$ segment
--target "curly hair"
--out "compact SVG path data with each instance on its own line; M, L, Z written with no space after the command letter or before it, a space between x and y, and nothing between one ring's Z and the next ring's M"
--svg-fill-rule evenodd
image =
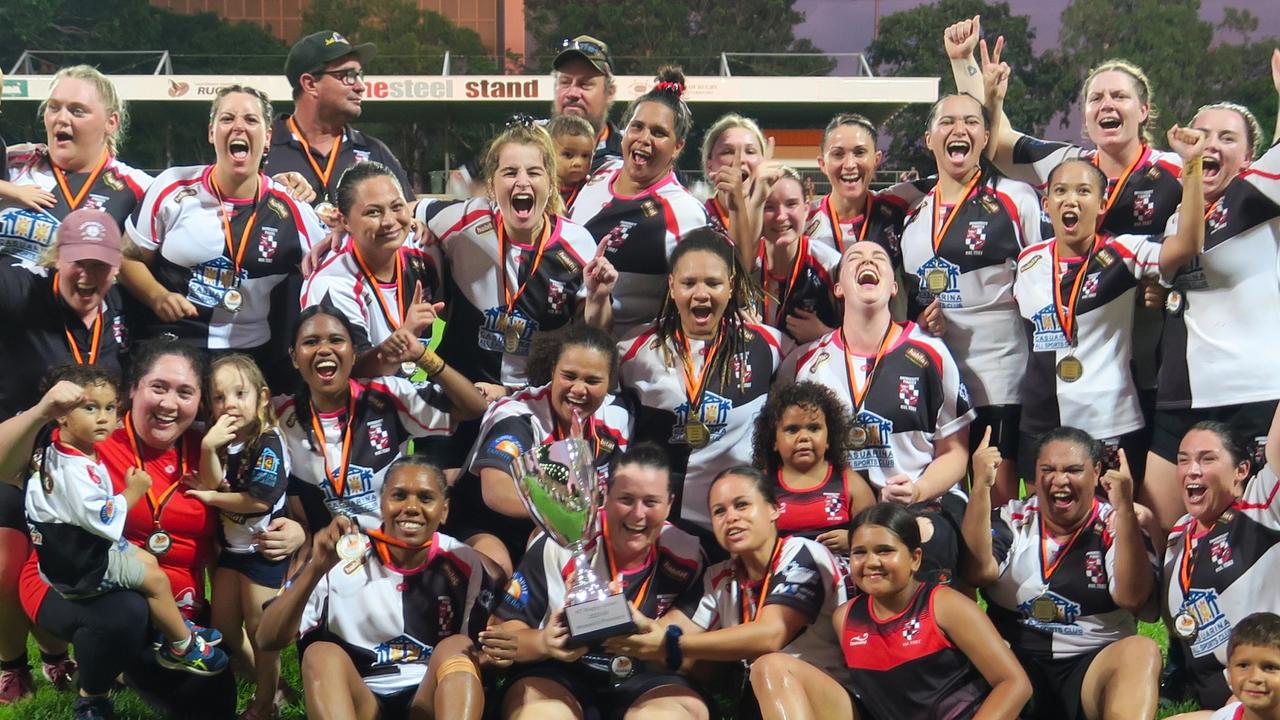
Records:
M756 419L752 443L752 463L771 478L783 467L783 461L775 446L776 432L784 414L792 407L818 410L823 414L827 429L827 448L823 458L839 472L847 466L850 450L849 439L852 422L851 414L829 387L812 382L805 381L787 385L771 392L763 409Z

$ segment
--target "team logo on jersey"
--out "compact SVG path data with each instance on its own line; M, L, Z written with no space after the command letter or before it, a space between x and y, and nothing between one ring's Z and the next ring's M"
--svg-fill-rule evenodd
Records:
M1084 560L1084 572L1089 584L1090 589L1098 589L1107 587L1107 579L1102 552L1094 550L1086 552Z
M855 424L863 428L868 434L867 443L863 448L850 453L850 467L855 469L886 468L892 467L894 463L894 456L888 442L893 431L893 422L875 413L864 409L855 416Z
M483 323L478 331L478 344L481 349L492 352L520 355L528 355L534 335L539 331L540 325L537 321L527 317L517 308L512 310L512 314L507 314L504 308L494 307L484 311ZM507 345L509 339L515 343L511 346Z
M607 246L605 252L614 252L623 244L629 235L629 233L637 224L629 221L622 221L611 230L599 241Z
M1071 347L1070 343L1061 329L1056 311L1053 305L1049 305L1034 314L1032 318L1033 332L1033 351L1038 352L1067 349Z
M1222 612L1218 602L1218 593L1212 589L1192 589L1186 596L1178 614L1188 614L1195 620L1198 631L1191 644L1192 656L1198 658L1208 655L1230 639L1231 623Z
M112 335L116 343L122 350L127 348L128 342L127 331L123 316L118 315L112 320L111 327Z
M1087 274L1082 284L1081 291L1082 298L1092 298L1096 297L1099 288L1101 271L1098 271Z
M454 612L452 600L449 596L439 595L437 598L437 613L438 627L440 630L440 638L454 634L452 629L454 624Z
M267 473L274 474L278 474L279 464L279 458L275 451L269 448L263 448L255 465L255 469Z
M325 496L325 504L331 513L378 515L379 509L379 501L373 486L375 473L371 468L353 464L349 466L343 493L340 497L334 491L334 486L331 480L324 483L322 489Z
M368 162L371 158L371 153L365 150L353 149L353 153L355 157L355 162L358 163Z
M935 255L920 266L916 272L919 278L919 293L923 302L928 302L932 298L937 298L943 308L958 308L962 306L958 283L961 268L955 263Z
M1133 218L1136 225L1143 225L1148 224L1154 219L1155 211L1155 207L1152 197L1154 190L1138 190L1134 192L1133 211Z
M1219 198L1213 205L1207 217L1207 233L1211 234L1220 230L1226 225L1229 217L1228 209L1223 198Z
M379 667L400 664L427 662L431 653L431 649L407 634L403 634L374 647L375 659L372 667Z
M278 229L273 227L263 227L260 234L258 249L262 260L268 262L272 260L278 247L276 236Z
M248 277L247 269L241 268L237 274L231 261L223 256L218 256L193 268L188 283L188 292L187 299L195 305L211 308L221 307L223 297L229 289L237 286Z
M59 221L51 216L25 209L7 208L0 211L0 251L26 262L36 262L51 241L59 225Z
M528 596L529 593L528 584L522 572L516 571L507 585L503 600L508 605L519 610L523 610L528 604L529 599Z
M842 493L824 493L824 510L829 520L837 520L842 518L845 510L845 499Z
M709 442L713 443L724 436L730 415L735 405L731 400L706 389L699 410L692 419L702 422L710 432ZM674 408L676 419L668 442L672 444L689 444L686 434L686 428L690 421L690 405L687 400Z
M921 630L921 624L919 618L913 618L903 624L901 634L903 639L909 643L913 641L918 637Z
M1229 543L1229 537L1226 535L1221 535L1210 540L1210 556L1215 568L1215 572L1220 572L1234 564L1231 547Z
M752 369L749 359L749 353L746 351L734 355L730 361L730 366L732 374L738 381L744 385L750 384L753 376Z
M965 235L964 242L966 249L966 255L977 255L982 253L985 247L987 240L985 229L988 223L984 221L970 221Z
M1019 609L1024 615L1022 622L1039 627L1051 628L1052 633L1066 635L1082 635L1084 631L1075 624L1081 613L1081 605L1054 592L1050 591L1039 597L1047 598L1053 602L1056 608L1055 619L1049 622L1037 620L1032 616L1032 604L1040 598L1030 598L1019 604Z
M661 617L673 604L677 596L673 593L662 593L655 596L656 603L654 617Z
M564 314L568 298L565 288L565 283L549 278L546 298L549 312L557 314Z
M383 419L376 419L368 422L367 431L369 442L374 451L375 456L384 454L390 451L390 442L389 434L383 425Z
M102 181L106 186L115 191L121 191L125 189L125 184L119 174L113 169L102 173L101 177Z
M110 524L115 514L115 504L113 498L108 498L103 504L99 512L99 518L103 524Z
M497 437L490 443L487 450L487 455L491 458L504 461L516 458L526 450L515 435L505 434Z
M920 396L918 385L919 381L919 377L900 376L900 380L898 388L898 396L900 403L900 409L907 411L915 411L918 407Z
M100 210L104 210L109 200L108 196L95 193L90 193L84 200L80 207L89 209Z

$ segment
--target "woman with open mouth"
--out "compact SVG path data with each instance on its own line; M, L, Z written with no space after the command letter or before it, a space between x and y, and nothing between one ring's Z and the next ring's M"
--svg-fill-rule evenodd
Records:
M714 226L735 241L735 245L754 250L763 228L761 210L772 183L776 180L777 168L771 164L772 143L766 141L757 123L736 113L728 113L717 120L705 133L701 150L706 179L715 192L703 203L708 216Z
M264 648L281 650L297 639L306 707L310 716L395 719L425 717L480 719L485 699L473 640L488 621L495 595L500 592L507 576L491 560L438 530L449 512L448 486L443 471L414 456L397 459L388 470L377 500L376 526L363 526L340 514L313 536L310 558L286 589L265 609L257 637Z
M480 424L479 438L464 465L464 472L454 484L454 504L459 510L447 526L450 533L485 551L508 569L523 555L534 527L516 488L512 461L519 455L551 442L572 437L576 431L594 447L595 464L601 476L607 476L611 461L627 448L632 431L633 418L625 404L609 395L617 377L618 352L611 337L603 331L580 323L538 341L529 366L531 386L491 404Z
M1182 439L1177 455L1177 473L1186 514L1178 521L1167 542L1164 560L1165 593L1162 599L1167 623L1171 623L1170 641L1183 646L1190 684L1200 708L1212 710L1223 706L1231 693L1223 674L1227 661L1227 645L1233 626L1251 613L1262 611L1276 612L1280 605L1275 560L1280 544L1280 502L1276 497L1280 482L1275 471L1280 467L1280 410L1274 414L1263 451L1265 466L1253 476L1255 462L1241 436L1231 427L1219 421L1197 422Z
M270 317L296 305L291 298L273 298L273 290L298 270L299 263L311 244L326 235L311 206L294 201L288 189L260 172L262 157L270 138L271 105L266 95L255 88L233 85L220 88L211 106L208 138L217 158L214 164L170 168L148 190L126 229L137 250L136 259L126 259L121 271L122 284L141 305L143 316L132 320L143 337L169 336L210 351L235 350L251 355L274 389L290 388L293 377L284 358L285 344L271 341Z
M599 245L598 252L612 263L618 274L614 295L617 312L613 318L616 337L628 337L659 316L663 279L668 270L668 260L678 243L691 232L708 224L707 214L699 201L681 185L675 174L675 163L693 126L692 114L682 97L686 87L684 74L677 68L666 66L660 69L655 87L632 101L624 115L626 122L621 143L622 159L601 165L578 195L571 212L572 219L586 228Z
M386 358L397 365L408 362L426 371L433 381L419 386L397 375L358 380L351 376L356 356L349 320L340 312L322 303L303 310L293 336L290 359L305 384L296 395L277 397L275 407L288 447L294 477L299 481L295 517L305 517L310 530L325 528L335 514L352 517L364 528L378 528L378 495L390 464L404 454L411 438L447 434L456 420L480 416L486 404L469 381L406 331L392 337L401 343L396 354Z
M989 141L986 112L980 100L966 95L947 95L936 102L930 113L924 142L936 158L937 183L911 215L902 233L902 249L909 299L909 314L928 332L944 338L963 375L977 416L969 434L970 453L986 427L993 427L1006 462L1001 466L996 495L1001 502L1019 496L1018 478L1015 465L1021 404L1020 382L1028 359L1027 341L1012 290L1018 253L1041 240L1040 203L1034 188L1002 176L982 158Z
M710 545L710 516L706 505L707 489L715 475L727 467L749 463L751 456L750 437L756 416L765 403L775 373L784 353L783 342L776 329L758 324L745 311L751 307L754 291L729 239L709 227L689 234L672 253L667 292L659 319L637 337L620 343L622 388L634 396L638 404L635 440L648 440L667 448L678 480L674 516L681 527L702 537L705 545Z
M1087 718L1155 718L1162 657L1154 640L1137 634L1137 619L1154 620L1156 609L1152 601L1158 565L1135 512L1134 481L1122 450L1118 469L1105 470L1103 445L1083 430L1062 426L1042 435L1035 447L1034 495L992 507L992 491L1002 456L988 429L973 457L974 476L969 504L964 517L964 538L974 562L965 579L985 592L990 617L1037 690L1025 717L1048 720Z
M504 623L481 633L481 650L495 658L515 660L503 705L510 720L540 720L544 718L620 717L660 717L704 720L709 717L707 702L688 680L671 667L622 654L612 654L598 644L577 648L567 647L568 631L563 609L566 586L564 570L575 564L570 551L542 533L533 540L495 613ZM645 442L619 454L613 472L606 477L600 534L589 553L589 560L598 577L621 592L637 614L653 621L671 607L673 599L700 589L705 560L697 539L667 522L676 490L665 453L657 446Z
M831 620L832 612L847 599L845 577L830 550L813 540L780 534L776 525L779 510L772 483L751 466L733 466L720 473L711 484L706 501L710 509L715 540L729 558L712 565L703 573L702 594L685 594L658 621L636 616L637 633L605 642L609 651L664 665L672 671L695 661L750 662L751 685L762 709L773 705L775 685L764 676L778 668L801 664L826 675L843 676L844 664Z

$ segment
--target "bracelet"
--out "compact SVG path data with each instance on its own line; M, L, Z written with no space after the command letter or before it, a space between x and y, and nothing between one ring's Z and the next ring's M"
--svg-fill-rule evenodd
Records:
M672 624L667 627L664 639L666 654L666 660L665 664L668 671L672 672L676 672L683 663L683 654L680 644L680 638L683 633L682 629L679 625Z
M445 368L446 362L441 358L428 347L424 347L423 354L414 362L417 366L425 371L430 377L438 374Z

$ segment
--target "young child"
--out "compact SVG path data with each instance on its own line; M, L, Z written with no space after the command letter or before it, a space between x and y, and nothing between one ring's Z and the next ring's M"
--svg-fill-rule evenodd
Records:
M591 124L581 117L569 115L560 115L549 121L546 128L553 141L557 154L557 178L561 194L568 209L588 177L596 145L596 137Z
M1228 683L1237 701L1229 704L1213 714L1211 720L1280 720L1280 616L1269 612L1259 612L1247 616L1234 627L1228 645L1228 661L1226 671Z
M256 682L256 695L242 718L273 718L275 696L279 675L279 653L262 651L257 646L256 635L264 603L274 597L284 581L288 561L268 562L257 549L257 534L265 531L271 520L283 514L289 466L285 448L263 374L251 358L241 353L220 357L211 364L208 394L212 423L203 440L198 480L205 489L186 492L220 511L222 551L213 576L212 593L213 624L227 639L225 645L238 672ZM244 647L247 633L250 648Z
M153 623L164 637L155 654L160 665L202 675L215 675L227 665L227 655L213 646L222 637L185 621L174 600L169 580L152 556L122 537L128 512L150 489L152 479L140 468L131 468L125 479L125 490L116 495L106 467L98 459L95 447L117 428L117 386L109 373L87 364L55 369L42 403L45 408L72 407L54 418L57 425L41 455L37 473L27 485L25 507L34 546L38 547L39 569L52 588L68 599L81 599L120 589L137 590L147 599Z

